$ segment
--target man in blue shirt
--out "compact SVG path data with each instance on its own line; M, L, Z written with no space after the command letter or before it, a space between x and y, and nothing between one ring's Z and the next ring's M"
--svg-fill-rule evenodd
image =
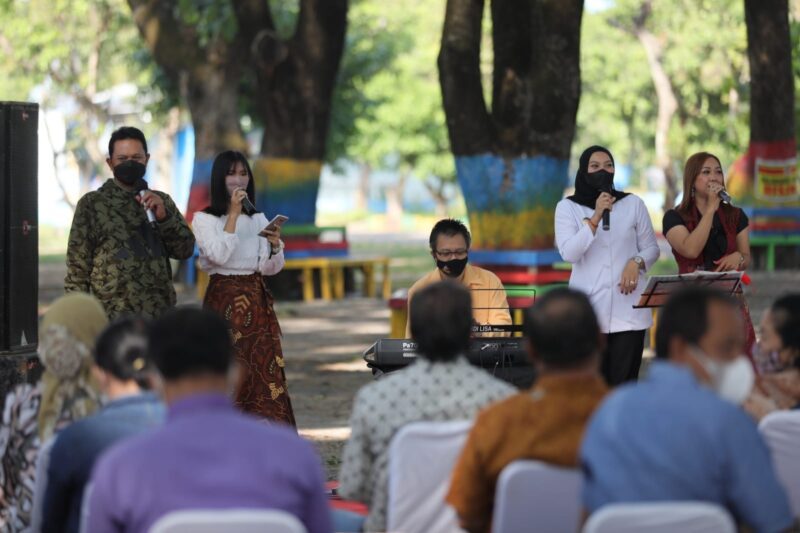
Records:
M583 504L589 513L609 503L693 500L712 502L726 507L736 520L764 533L783 531L792 526L793 520L785 492L775 476L769 452L754 423L736 404L743 401L754 383L752 369L744 357L744 328L737 303L721 293L694 287L673 296L662 311L656 341L657 360L652 364L646 379L637 384L622 386L603 403L591 421L581 448L581 461L584 472Z

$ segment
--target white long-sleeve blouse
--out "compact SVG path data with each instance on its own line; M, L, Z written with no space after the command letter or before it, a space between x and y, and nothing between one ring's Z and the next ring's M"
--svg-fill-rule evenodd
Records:
M555 215L555 234L557 247L563 259L573 264L569 286L586 293L593 305L603 334L648 329L653 323L650 309L633 309L646 285L645 275L641 271L638 285L632 293L625 295L620 292L619 284L624 267L632 257L639 256L643 259L648 270L659 258L659 249L645 203L637 196L631 194L614 203L610 215L610 228L607 232L600 227L594 233L582 219L592 216L594 210L567 199L561 200L557 205Z
M224 232L227 214L219 217L205 213L199 212L195 214L192 227L199 250L199 267L210 274L237 275L246 275L258 272L265 275L274 275L283 268L285 261L282 245L279 252L270 257L271 246L268 240L257 235L267 224L267 220L263 213L257 213L252 216L242 215L238 217L234 233Z

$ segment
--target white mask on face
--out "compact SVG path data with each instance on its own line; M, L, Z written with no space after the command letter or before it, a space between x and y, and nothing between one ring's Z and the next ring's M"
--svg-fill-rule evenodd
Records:
M751 364L745 356L741 355L729 362L725 363L712 359L698 347L694 347L691 352L708 373L711 379L711 386L720 397L737 405L741 405L750 393L755 381L755 375Z
M240 189L246 190L249 180L249 176L232 175L228 175L225 180L226 188L229 195L232 195L235 190Z

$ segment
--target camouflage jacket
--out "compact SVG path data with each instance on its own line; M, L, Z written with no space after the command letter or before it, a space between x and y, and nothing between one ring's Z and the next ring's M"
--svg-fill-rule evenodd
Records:
M102 187L83 196L77 204L68 243L65 291L80 291L92 293L101 301L110 317L131 313L154 317L175 305L176 296L172 282L172 274L169 258L186 259L193 255L195 239L187 223L169 196L161 192L156 192L163 200L168 215L164 221L157 223L157 231L149 224L144 210L133 193L125 191L110 178Z

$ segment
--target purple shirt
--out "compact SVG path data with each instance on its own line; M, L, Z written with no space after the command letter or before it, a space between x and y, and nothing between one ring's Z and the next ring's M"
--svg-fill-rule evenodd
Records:
M312 446L287 427L266 424L235 411L227 396L216 394L193 395L173 403L169 408L166 425L115 445L100 458L92 474L85 531L98 533L119 532L147 532L154 522L171 511L191 509L214 509L239 508L284 510L296 516L305 526L309 533L330 532L332 528L320 461Z

